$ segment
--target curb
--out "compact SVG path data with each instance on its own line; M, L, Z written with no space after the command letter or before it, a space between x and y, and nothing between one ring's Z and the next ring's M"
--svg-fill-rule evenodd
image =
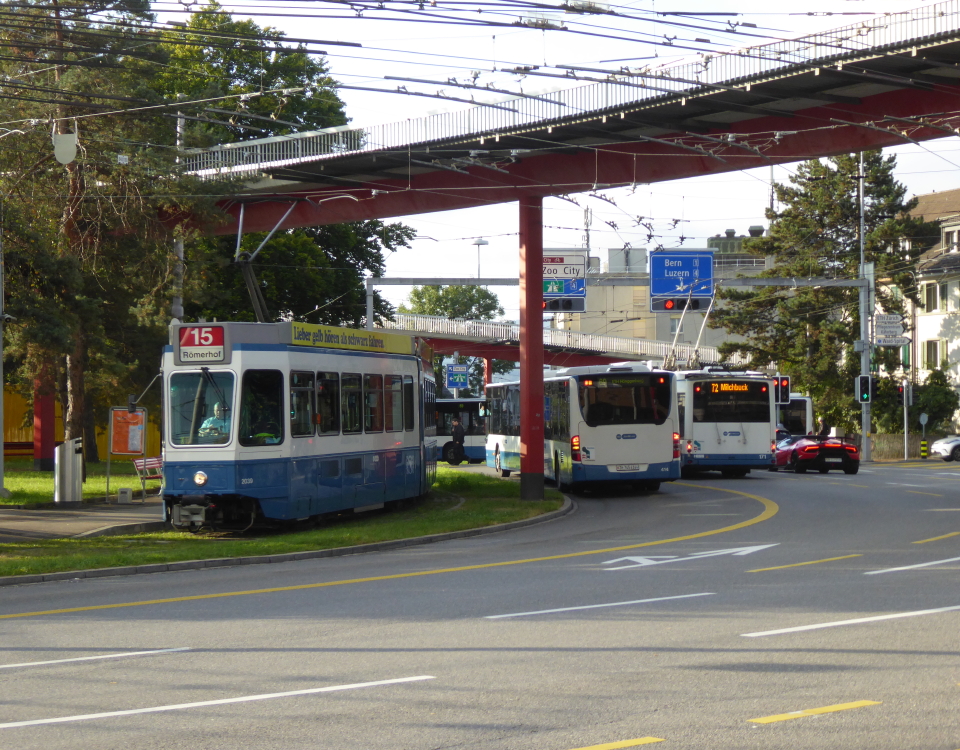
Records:
M27 575L0 577L0 587L89 578L96 578L236 566L279 563L386 551L507 531L546 522L565 516L576 509L576 503L568 496L564 495L565 502L560 509L532 518L481 528L348 547L291 553L233 558L224 558L131 566ZM149 522L98 529L74 538L84 537L107 536L161 529L166 526L166 522Z

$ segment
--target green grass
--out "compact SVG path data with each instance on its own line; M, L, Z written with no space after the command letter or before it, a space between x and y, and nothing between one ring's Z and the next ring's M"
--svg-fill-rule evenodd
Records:
M78 539L35 540L21 543L0 544L0 576L32 574L204 559L264 555L327 549L407 538L482 527L529 518L558 509L563 503L562 494L549 488L545 492L546 500L536 502L519 500L519 483L441 466L436 486L427 497L402 509L393 509L329 520L316 527L305 528L302 524L289 530L238 534L193 534L169 531L125 536Z
M41 472L33 470L33 459L17 458L6 458L4 462L4 487L12 493L10 498L0 498L0 505L30 505L54 502L54 472ZM111 495L115 496L118 487L131 487L136 494L142 489L131 460L111 460L110 471L110 485ZM86 480L82 485L82 493L85 500L105 499L107 462L99 463L88 463ZM147 485L148 493L159 488L159 481L149 481Z

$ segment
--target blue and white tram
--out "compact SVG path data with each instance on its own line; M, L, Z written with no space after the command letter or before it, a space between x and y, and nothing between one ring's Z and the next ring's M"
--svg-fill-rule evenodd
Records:
M680 477L679 424L674 372L652 369L644 363L619 363L615 365L575 367L544 374L544 474L562 488L617 482L628 482L648 491L657 491L662 481L672 481ZM503 477L520 470L520 383L500 383L486 386L489 425L486 448L487 465L495 468Z
M341 511L375 509L386 503L427 493L436 474L435 389L429 348L410 336L291 322L271 324L246 323L174 324L163 358L164 414L163 497L166 517L175 527L245 529L255 524L304 519Z
M768 469L775 464L774 451L777 409L772 378L758 372L730 372L716 367L702 370L677 372L677 386L680 416L680 433L683 446L682 468L685 475L694 475L700 471L719 471L726 477L744 477L753 469Z

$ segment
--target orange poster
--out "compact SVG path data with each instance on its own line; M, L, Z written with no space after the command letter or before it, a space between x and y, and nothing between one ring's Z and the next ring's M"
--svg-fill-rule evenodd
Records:
M143 455L145 451L145 440L146 410L138 408L136 412L130 413L126 408L114 406L111 410L110 429L110 450L111 454L128 455Z

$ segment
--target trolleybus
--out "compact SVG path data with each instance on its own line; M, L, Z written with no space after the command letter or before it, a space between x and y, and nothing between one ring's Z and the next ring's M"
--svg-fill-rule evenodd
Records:
M704 470L720 471L726 477L743 477L752 469L768 469L774 465L773 448L776 430L776 408L773 379L757 372L736 372L709 368L704 370L677 372L677 386L683 473L689 475Z
M814 421L813 404L812 398L791 392L789 404L783 404L778 407L779 423L783 425L791 435L807 435L816 433L816 426Z
M436 427L438 459L454 465L459 464L463 461L482 463L485 459L486 429L486 398L475 398L451 399L440 398L436 399ZM452 421L458 417L464 430L464 442L462 456L452 441Z
M166 518L176 527L248 528L254 524L305 519L331 513L379 508L385 503L423 495L432 484L436 471L435 390L429 347L410 336L291 322L272 324L232 323L173 324L163 358L164 412L163 495Z
M586 485L615 482L628 482L648 491L658 490L662 481L673 481L680 476L678 421L674 373L655 369L643 363L626 363L617 365L568 368L546 376L544 383L544 431L543 472L561 488L578 488ZM520 382L487 385L489 425L486 447L487 465L496 468L502 477L520 469Z

